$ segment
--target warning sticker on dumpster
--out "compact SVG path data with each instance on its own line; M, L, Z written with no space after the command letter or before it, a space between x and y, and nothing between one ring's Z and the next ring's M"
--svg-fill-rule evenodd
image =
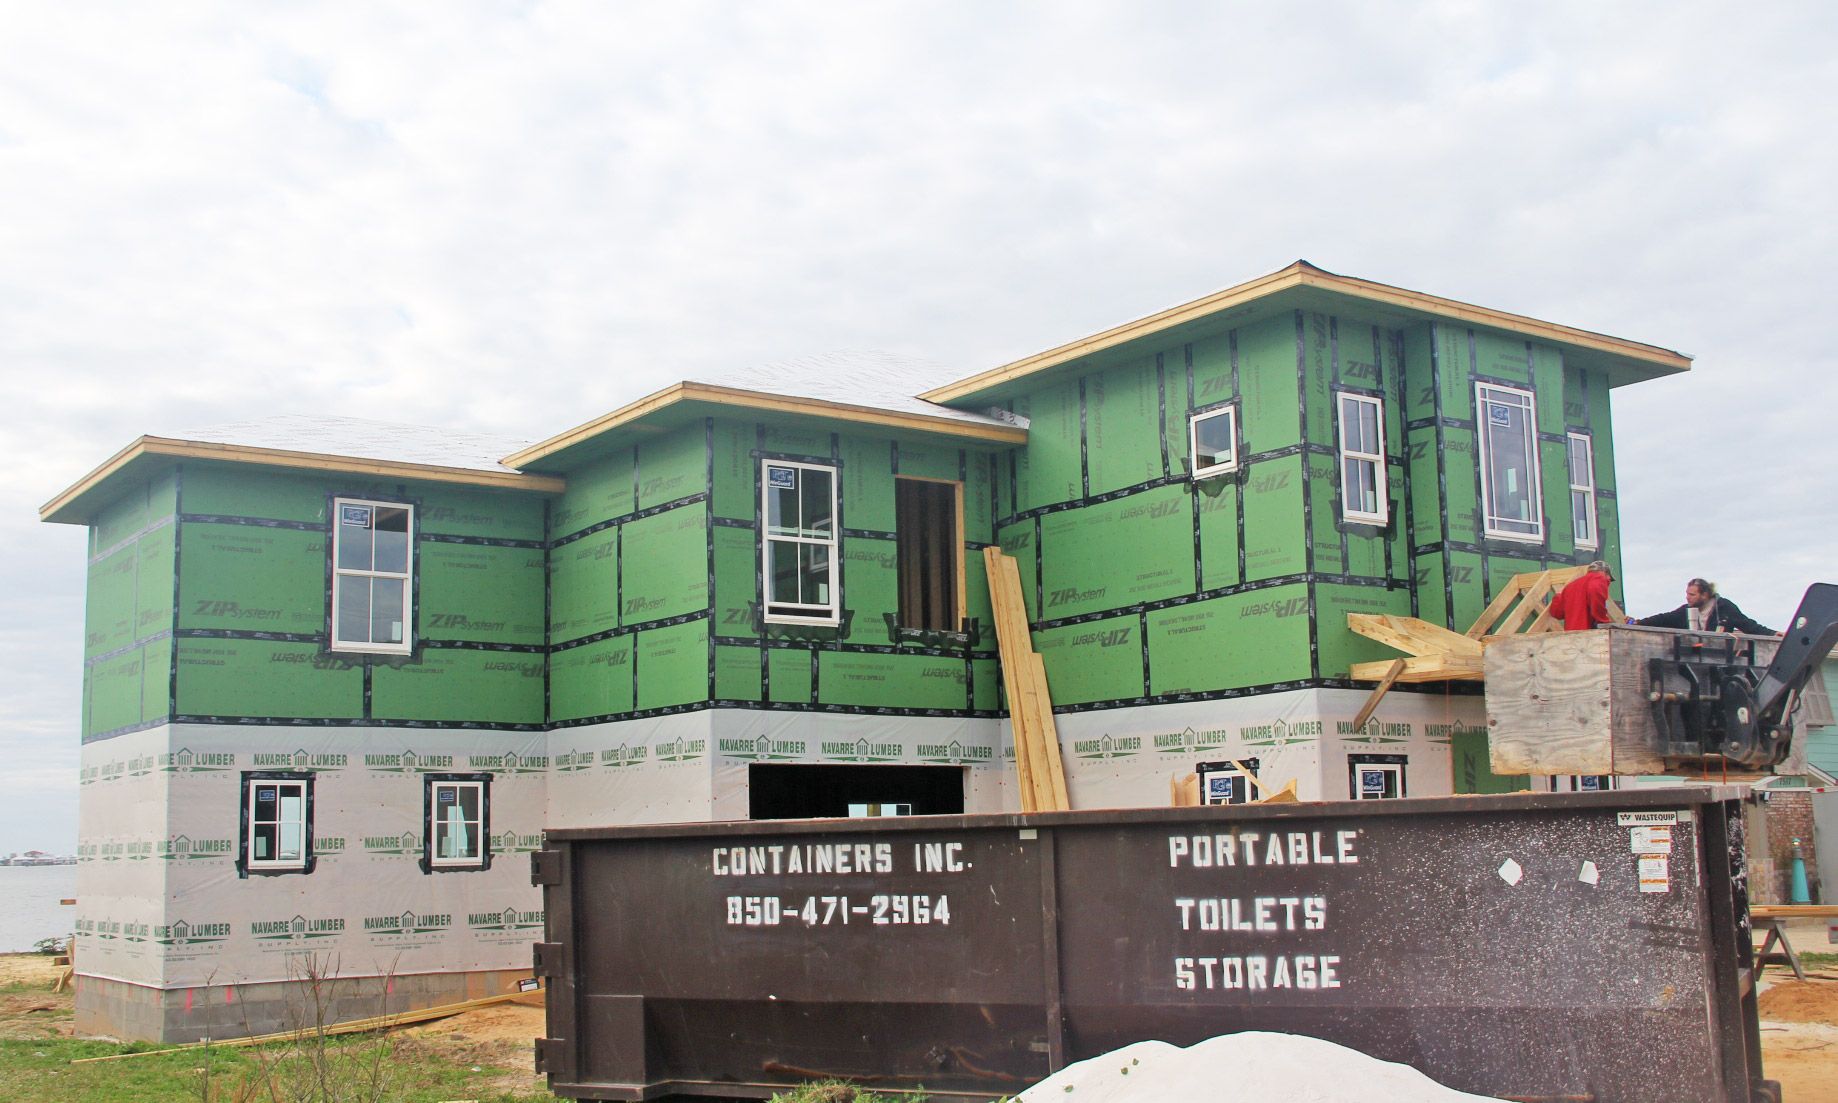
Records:
M1643 893L1664 893L1669 891L1669 858L1662 856L1647 856L1638 858L1638 872L1639 890Z
M1671 825L1679 822L1679 813L1675 811L1623 811L1617 813L1617 822L1619 826L1632 827L1658 825Z
M1670 826L1639 826L1630 829L1630 849L1633 854L1670 854L1672 849L1672 830Z

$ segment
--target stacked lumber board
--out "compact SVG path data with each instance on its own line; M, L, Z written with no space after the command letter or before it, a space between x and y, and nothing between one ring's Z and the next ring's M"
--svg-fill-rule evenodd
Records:
M1066 810L1070 808L1057 733L1043 660L1032 648L1031 634L1016 561L994 546L983 549L997 634L1004 685L1010 714L1022 811Z

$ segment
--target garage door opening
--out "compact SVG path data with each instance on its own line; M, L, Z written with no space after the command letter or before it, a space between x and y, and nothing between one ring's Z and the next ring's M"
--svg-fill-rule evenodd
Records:
M964 810L964 768L949 766L755 764L749 767L749 816L757 820L889 815L961 814Z

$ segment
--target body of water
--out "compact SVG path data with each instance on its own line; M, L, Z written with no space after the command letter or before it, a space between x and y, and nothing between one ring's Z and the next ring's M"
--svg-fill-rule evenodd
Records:
M73 865L35 867L0 866L0 952L29 952L39 940L50 937L68 937L74 926L76 908L59 904L59 899L75 897L77 867Z

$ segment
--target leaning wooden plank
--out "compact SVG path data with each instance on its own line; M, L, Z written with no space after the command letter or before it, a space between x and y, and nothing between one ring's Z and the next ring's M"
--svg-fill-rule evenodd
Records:
M1047 790L1052 801L1051 807L1056 810L1069 810L1071 806L1064 771L1060 744L1053 715L1050 691L1042 657L1036 653L1030 653L1029 660L1037 690L1036 702L1040 710L1037 720L1044 752L1043 764Z
M1395 680L1404 684L1456 680L1480 681L1484 674L1483 660L1478 657L1433 655L1406 657L1404 669ZM1379 660L1355 664L1350 667L1349 676L1352 680L1377 682L1385 677L1393 660Z
M1044 811L1056 810L1048 762L1048 736L1041 719L1044 710L1041 702L1042 688L1029 669L1030 661L1039 658L1030 653L1016 659L1016 665L1021 668L1021 701L1014 714L1020 718L1021 737L1017 744L1018 761L1025 752L1027 767L1022 783L1035 810Z
M223 1040L202 1041L163 1049L141 1051L70 1060L71 1064L104 1062L159 1055L205 1048L236 1048L299 1040L318 1035L329 1036L369 1032L454 1016L471 1010L531 997L532 993L516 992L435 1007L378 1016L322 1027L310 1027L299 1030Z
M1406 664L1406 659L1397 659L1392 661L1385 675L1371 693L1353 722L1353 731L1360 731L1372 715L1378 705L1404 671Z
M1031 651L1031 641L1027 628L1025 608L1021 603L1019 574L1015 560L993 545L983 550L994 615L1003 683L1010 713L1011 733L1015 750L1017 785L1024 811L1036 811L1027 726L1028 716L1025 706L1027 677L1020 656Z

